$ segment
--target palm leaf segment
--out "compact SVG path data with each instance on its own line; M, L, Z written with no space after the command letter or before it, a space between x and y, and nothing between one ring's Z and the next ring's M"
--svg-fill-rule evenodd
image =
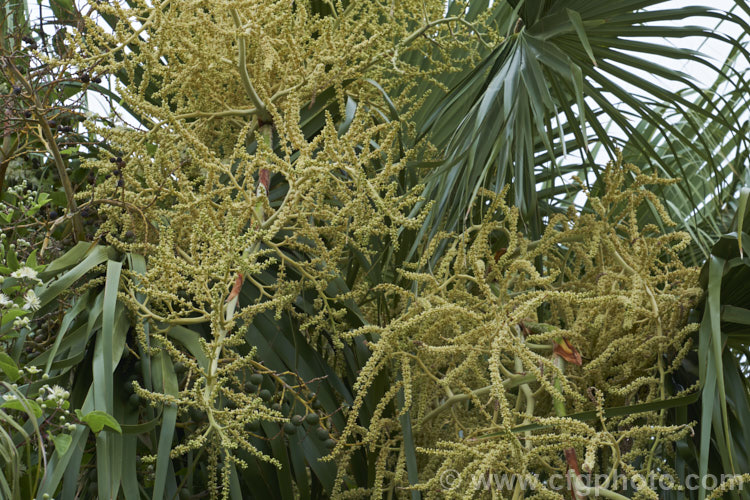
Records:
M672 164L667 163L642 131L644 123L661 132L673 153L677 143L715 168L709 144L691 139L697 135L685 129L700 128L707 118L736 133L741 133L688 74L654 62L655 56L682 63L693 60L724 76L723 71L698 52L653 41L654 37L699 37L729 43L746 53L733 39L705 27L683 23L696 16L720 19L750 28L736 14L714 11L706 7L657 9L658 0L605 2L580 0L548 1L511 0L495 8L505 9L506 20L498 25L512 26L505 40L493 51L445 97L426 121L421 132L447 151L444 163L429 173L425 195L437 203L420 236L431 235L441 227L453 230L465 222L480 185L496 190L511 182L513 202L520 207L531 236L541 233L543 217L556 209L550 196L576 190L554 181L567 172L586 173L588 168L596 169L590 144L593 137L613 156L617 144L610 136L609 126L614 123L644 154L646 160L679 177ZM702 102L659 86L651 75L670 81L699 95ZM560 160L570 151L579 150L583 164L562 166ZM678 128L664 119L664 111L654 105L666 106L684 121ZM546 189L546 196L537 196L537 189Z

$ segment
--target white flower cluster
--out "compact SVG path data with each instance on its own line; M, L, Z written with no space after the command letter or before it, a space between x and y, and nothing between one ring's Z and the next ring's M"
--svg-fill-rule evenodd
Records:
M24 292L23 297L13 298L0 291L0 309L5 308L19 308L25 311L33 312L39 310L42 304L41 300L34 290L30 288ZM28 280L41 284L42 282L37 276L37 272L32 268L28 266L24 266L10 274L11 277L20 280ZM23 316L14 318L13 327L17 329L28 327L30 323L30 318ZM23 305L19 304L23 298ZM0 278L0 283L5 280Z
M25 279L34 280L40 284L43 282L37 278L37 272L30 267L24 266L15 271L11 273L11 277L19 279Z
M48 385L44 385L39 390L39 398L36 400L43 406L51 406L51 404L57 407L62 407L70 395L69 391L57 385L51 387Z
M24 317L19 317L15 319L13 324L14 328L18 329L28 327L30 323L30 319L28 317L22 316Z
M25 304L21 307L25 310L29 310L34 311L38 310L41 306L41 302L39 298L33 290L29 289L24 296Z

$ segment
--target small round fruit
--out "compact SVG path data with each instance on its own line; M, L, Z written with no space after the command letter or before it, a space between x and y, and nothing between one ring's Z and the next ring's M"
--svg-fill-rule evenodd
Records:
M258 386L250 382L246 382L248 383L245 383L244 388L246 393L256 393L258 389Z
M283 426L284 433L290 435L292 435L296 433L297 428L294 424L290 422L286 422Z
M134 407L135 407L139 406L141 399L140 395L133 393L135 394L131 394L128 400L129 404Z
M256 385L260 385L263 381L263 375L258 373L253 373L249 378L250 382Z
M282 411L282 407L281 404L277 403L275 403L271 405L271 409L276 411L280 412Z
M300 415L294 415L291 419L291 424L292 422L295 426L299 426L302 425L304 418Z
M328 439L329 438L329 434L327 430L328 429L321 428L316 429L316 434L319 440L324 441Z
M325 441L324 445L327 449L331 449L335 448L336 444L336 442L334 439L330 438Z
M174 368L175 373L179 374L184 373L187 369L186 365L182 362L179 362L175 363ZM135 234L131 231L127 231L125 235L126 238L131 238Z
M313 409L318 410L322 408L323 406L321 402L317 399L316 398L313 402L312 400L311 406Z
M267 389L262 389L259 394L262 400L267 402L271 400L272 396L272 395L271 391Z
M320 422L320 418L318 414L316 413L310 413L305 416L305 421L310 425L316 425Z

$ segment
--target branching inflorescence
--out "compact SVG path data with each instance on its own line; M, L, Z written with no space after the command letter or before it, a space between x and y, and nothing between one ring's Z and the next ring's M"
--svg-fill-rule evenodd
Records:
M401 374L404 403L401 412L410 412L420 457L420 488L435 495L474 498L481 493L480 478L516 478L502 494L519 499L532 487L539 498L563 498L544 477L590 474L610 477L598 486L617 499L615 477L634 479L670 473L664 457L672 453L673 442L691 432L690 428L665 426L664 410L607 418L603 408L668 400L667 381L691 344L690 335L698 326L687 322L687 312L700 296L696 269L683 267L676 255L688 242L687 234L663 233L656 227L639 227L636 211L648 201L671 224L662 206L645 186L666 181L642 175L633 165L610 164L603 178L603 196L589 198L589 211L553 217L541 240L530 242L517 232L518 211L502 202L505 194L483 193L490 202L483 222L458 235L444 234L434 240L418 265L402 272L418 286L392 294L405 308L388 323L351 332L351 337L367 332L379 338L357 384L359 397L332 458L344 464L360 446L380 450L384 454L381 481L373 490L382 492L404 480L403 436L393 432L400 427L398 414L374 419L367 430L357 425L356 412L375 377L385 370ZM430 250L442 243L448 248L433 269L429 269ZM499 252L492 248L494 234L500 234L508 246ZM593 419L573 419L567 415L594 410ZM643 495L658 498L645 480L639 487ZM444 478L453 471L457 472L447 490Z
M340 366L340 347L361 335L369 334L371 354L354 387L356 398L329 459L337 462L339 474L333 494L377 497L408 485L401 416L409 412L418 449L420 488L429 495L476 496L469 480L482 474L507 473L539 484L539 495L557 498L540 474L624 471L629 477L669 469L663 460L673 441L690 430L665 426L663 410L607 418L602 408L667 399L666 381L690 345L687 312L698 296L696 270L681 266L676 253L687 244L687 235L637 225L637 210L648 201L670 224L661 204L644 186L664 181L642 176L634 166L609 165L601 197L590 197L587 211L552 217L541 240L529 242L518 231L518 211L504 203L505 193L483 193L485 219L460 234L440 234L422 246L419 261L401 268L393 284L379 286L390 306L388 318L364 303L371 283L363 270L349 292L334 302L326 291L354 251L367 258L376 254L371 242L380 239L397 246L401 233L419 228L423 219L410 216L421 188L398 181L409 161L431 148L424 144L404 150L401 139L421 98L404 91L395 103L402 116L393 120L380 88L391 89L406 76L429 79L429 74L404 62L403 54L429 45L475 47L500 40L490 29L459 17L443 19L443 2L330 2L325 16L305 2L210 0L163 0L154 2L92 3L88 25L73 35L75 65L128 76L117 83L122 106L140 118L140 124L90 129L104 138L111 154L88 163L109 178L79 196L80 207L96 207L105 219L98 236L119 249L144 255L148 265L125 273L119 295L137 320L139 341L147 352L165 352L189 374L171 394L135 388L140 397L206 418L172 453L206 448L213 463L224 462L224 476L214 478L213 495L228 495L229 465L245 466L236 449L274 463L249 441L259 421L282 422L289 418L270 393L257 392L259 380L269 380L282 399L290 394L318 419L307 383L294 373L275 373L258 361L246 335L255 318L266 312L292 314L312 345L324 345L334 366ZM345 480L353 454L364 447L379 454L375 484L366 490L350 489ZM386 372L399 375L374 410L367 429L357 417L376 375ZM361 303L366 325L357 329L347 321L342 299ZM181 327L200 331L200 349L189 350L173 339ZM460 470L460 478L447 493L438 482L442 471ZM121 19L114 32L106 32L94 22L98 14ZM434 61L431 71L451 71L456 63L448 58ZM566 416L590 409L599 417L586 421ZM302 295L312 297L309 311L296 306ZM315 106L324 93L330 106ZM321 124L312 134L307 127L313 120Z
M181 414L199 415L203 423L172 451L174 456L199 448L207 450L213 463L225 463L223 477L214 477L213 495L228 494L230 465L245 466L236 449L280 465L254 448L250 440L259 421L280 422L288 419L280 405L269 404L290 395L317 416L307 382L292 373L275 373L256 360L254 347L247 342L247 330L259 313L292 314L312 344L322 337L332 354L349 338L344 309L325 294L330 282L339 276L347 251L371 255L370 240L385 236L396 242L400 231L417 228L422 219L407 216L418 199L419 186L402 187L397 179L416 152L401 149L400 136L408 125L408 111L401 121L388 119L390 102L381 93L394 75L420 75L398 56L437 41L448 46L486 44L493 34L461 19L442 19L443 2L357 3L329 2L327 15L302 2L164 0L155 2L91 3L84 27L71 35L70 44L79 48L71 63L116 75L121 107L139 119L137 127L123 122L113 127L87 126L104 139L110 154L88 163L107 179L78 196L81 207L95 208L105 220L97 235L109 245L146 256L146 268L125 273L119 295L137 320L139 342L147 353L165 352L189 374L170 395L135 387L138 395L160 405L177 405ZM201 331L200 350L188 351L173 338L181 327ZM246 391L252 374L269 380L277 395ZM96 21L98 15L121 20L113 31L105 31ZM311 134L299 117L309 109L319 128ZM302 311L294 305L302 293L312 297L313 310ZM441 60L440 71L452 69L452 60ZM348 110L344 126L333 114ZM395 103L404 110L409 102L406 95Z

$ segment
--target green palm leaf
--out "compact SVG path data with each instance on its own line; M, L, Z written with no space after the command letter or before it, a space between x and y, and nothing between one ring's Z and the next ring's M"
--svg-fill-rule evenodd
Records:
M441 224L454 229L463 222L479 185L497 189L511 182L513 201L520 207L531 234L538 235L549 209L537 193L538 174L554 171L565 152L573 148L561 147L569 139L584 159L583 170L596 169L590 143L595 137L612 157L617 145L608 132L608 123L618 125L648 160L667 170L672 170L646 135L648 131L633 124L638 118L661 133L669 147L678 140L693 154L717 169L709 144L691 142L685 128L701 130L693 117L710 120L738 134L740 130L687 74L653 63L654 55L678 62L694 61L721 73L707 58L696 52L649 41L655 36L714 39L740 47L731 38L704 27L687 25L686 21L693 16L713 17L747 27L738 16L705 8L658 9L659 1L604 2L567 0L554 2L508 2L518 9L520 17L513 32L477 68L452 90L424 125L422 131L447 151L444 165L429 172L425 195L439 203L428 219L422 234L433 234ZM638 74L645 72L667 79L703 98L702 104L653 83L652 79ZM664 113L653 107L659 102L677 116L685 117L685 127L678 127L664 120ZM456 127L455 118L461 110L467 110ZM541 168L539 158L545 154L546 168Z
M680 130L684 139L671 141L653 125L643 120L636 126L651 143L662 162L649 164L646 156L632 140L625 143L623 153L626 160L642 167L644 171L668 178L680 178L681 183L655 188L656 193L665 200L679 229L689 231L693 241L684 256L696 266L708 257L712 245L720 235L730 231L739 207L736 201L740 188L747 182L747 171L745 164L748 154L747 123L740 119L750 108L750 102L747 98L748 83L746 78L747 70L740 72L734 69L741 52L737 49L731 51L723 66L723 71L703 94L688 91L683 94L703 109L713 104L715 113L723 118L718 120L704 114L690 112L683 116L677 116L662 106L656 109L664 112L666 120L674 120L674 127ZM709 158L697 153L691 144L701 144L712 153ZM652 212L639 214L643 223L654 222L658 219Z

